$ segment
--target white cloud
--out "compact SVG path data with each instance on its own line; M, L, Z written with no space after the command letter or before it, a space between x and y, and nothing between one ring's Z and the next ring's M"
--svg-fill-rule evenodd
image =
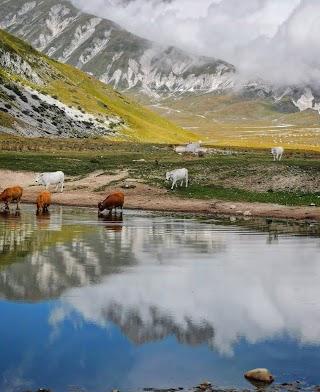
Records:
M233 356L234 346L240 337L253 344L288 335L301 345L320 344L320 315L311 304L320 296L318 280L320 269L315 256L319 252L317 243L301 236L298 246L295 237L280 237L279 242L266 246L267 233L259 235L249 233L244 230L239 232L210 231L202 224L193 223L192 227L187 225L181 226L179 231L162 233L162 242L154 241L143 228L135 232L135 241L129 244L137 262L134 267L124 267L116 274L107 276L98 284L68 289L63 293L64 307L59 314L56 309L50 319L56 321L55 328L64 317L68 317L67 310L77 312L83 319L107 329L109 321L116 323L135 342L144 343L154 340L159 336L165 336L175 333L180 336L189 336L190 319L198 332L193 337L199 339L197 344L206 343L225 356ZM129 227L123 227L122 238L132 238ZM204 325L212 327L213 335L201 332ZM132 323L131 315L136 315L141 324ZM255 237L254 244L250 241ZM193 248L197 243L198 249Z
M316 0L200 0L196 1L192 0L91 0L88 4L87 0L72 0L74 4L84 11L115 21L126 29L138 35L163 44L174 45L193 53L200 54L222 59L235 65L246 76L260 76L268 80L293 83L306 82L313 82L319 79L320 73L320 60L318 54L320 47L319 35L320 31L320 2Z

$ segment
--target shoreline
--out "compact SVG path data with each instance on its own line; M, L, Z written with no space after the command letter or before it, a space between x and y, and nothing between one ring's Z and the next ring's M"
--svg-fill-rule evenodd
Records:
M238 202L215 199L193 199L177 197L172 190L154 187L137 180L127 178L127 171L114 175L106 175L97 170L82 179L70 178L65 184L63 193L55 192L52 184L49 189L52 196L52 205L71 206L97 208L98 202L104 200L107 195L114 192L121 191L125 196L124 213L126 209L173 213L188 213L215 216L254 218L264 218L296 221L301 222L320 222L320 207L314 206L287 206L278 204L251 202ZM41 185L35 185L36 172L19 172L8 170L0 170L1 189L19 184L25 189L21 201L21 207L24 203L35 204L37 196L45 187ZM15 209L15 202L12 203L11 210ZM99 188L104 190L96 192Z
M254 203L241 202L237 203L212 199L208 201L191 199L173 198L176 203L168 202L168 200L159 200L155 203L142 199L128 200L130 196L125 194L124 214L126 209L138 211L139 210L144 211L170 213L181 213L194 215L198 214L211 216L224 217L247 218L260 218L271 219L288 220L296 222L302 222L313 223L320 222L320 208L316 207L291 207L274 204ZM58 198L54 192L52 195L53 201L52 205L70 207L76 207L97 209L97 204L100 199L94 204L74 197L60 202L54 200ZM36 203L34 202L36 195L28 195L28 197L23 197L21 204L25 203L31 205ZM98 198L95 193L92 197ZM110 190L110 193L114 192Z

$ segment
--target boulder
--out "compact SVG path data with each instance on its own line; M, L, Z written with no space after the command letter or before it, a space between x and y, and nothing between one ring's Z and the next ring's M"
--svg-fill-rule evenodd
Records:
M204 391L208 388L211 387L211 382L207 381L203 381L199 386L198 388L202 390L203 391Z
M247 380L252 381L260 382L265 383L272 383L275 379L273 375L267 369L263 368L256 368L245 373L244 376Z

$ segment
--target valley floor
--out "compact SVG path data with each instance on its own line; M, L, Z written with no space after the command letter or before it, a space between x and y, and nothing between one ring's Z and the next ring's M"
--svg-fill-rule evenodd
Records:
M177 197L174 191L150 186L138 180L126 178L129 174L125 171L115 175L108 175L99 170L85 177L81 178L67 177L63 193L56 192L51 184L49 189L52 193L52 204L59 205L89 207L93 208L109 194L116 191L124 192L125 198L124 209L133 209L168 212L178 212L191 213L197 215L223 215L235 217L261 217L281 219L289 219L303 221L320 221L320 208L315 206L307 206L291 207L276 204L222 201L215 199L202 200ZM38 193L45 188L34 183L37 173L20 171L0 170L1 189L15 185L21 185L24 189L21 205L23 211L23 203L35 203ZM100 187L105 188L100 193L92 190ZM10 208L15 210L15 204Z

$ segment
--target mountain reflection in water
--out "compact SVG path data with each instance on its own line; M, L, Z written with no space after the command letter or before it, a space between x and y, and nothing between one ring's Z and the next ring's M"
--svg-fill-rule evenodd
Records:
M289 382L303 376L308 382L318 382L316 372L305 372L304 347L317 347L320 343L320 264L319 226L261 221L259 226L254 227L254 220L236 222L188 219L158 215L127 212L122 215L97 217L96 211L55 207L49 214L38 216L29 208L16 215L12 213L0 216L0 296L4 299L0 310L11 312L9 304L26 304L31 319L37 304L47 304L40 328L47 324L47 358L56 357L61 350L58 335L66 342L75 338L72 334L80 334L84 355L94 362L90 353L108 343L111 350L121 347L122 354L131 357L130 365L125 365L115 356L111 367L116 375L121 368L122 383L111 386L124 389L146 386L145 382L160 383L159 387L167 387L193 380L194 384L200 381L197 377L210 378L209 370L214 363L215 384L243 386L242 374L251 368L265 366L280 366L278 378L291 375ZM155 358L162 357L166 351L169 363L173 353L180 352L180 369L174 371L162 363L163 369ZM144 362L153 378L143 379L139 346L144 348ZM89 338L93 328L110 334L93 343ZM77 362L78 346L70 347L67 356L74 354ZM0 354L0 370L5 372L5 355ZM119 340L128 339L125 350ZM277 357L277 351L285 358L286 364ZM233 373L229 375L226 364L233 367ZM67 365L63 378L69 379Z

